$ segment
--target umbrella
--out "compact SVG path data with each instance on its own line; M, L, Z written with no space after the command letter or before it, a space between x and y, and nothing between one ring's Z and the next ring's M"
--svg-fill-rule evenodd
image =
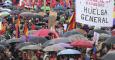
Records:
M86 48L92 48L93 47L93 43L92 45L91 41L85 40L78 40L71 43L71 45L75 47Z
M43 49L43 51L60 51L66 49L64 47L55 45L50 45L52 46L48 46Z
M67 38L71 40L71 42L72 42L76 40L88 40L88 38L83 36L84 35L78 34L74 34L76 35L72 35Z
M53 33L57 38L58 34L59 33L52 31L51 31L48 29L41 29L37 31L32 34L34 36L44 37L48 36L49 33Z
M96 32L100 34L104 33L105 34L110 34L110 33L104 30L100 30L96 29L98 30L93 30L89 31L89 33L88 34L93 36L94 32Z
M66 49L61 51L56 55L70 55L81 54L81 52L77 50L71 49Z
M48 6L44 7L43 5L41 8L41 10L45 10L44 9L47 11L50 11L50 7Z
M108 53L101 58L101 60L114 60L115 58L115 51L110 51L112 52Z
M10 43L8 44L15 43L25 42L17 38L13 38L5 41L7 42L5 43Z
M109 38L104 41L104 43L108 45L115 44L115 36L113 36Z
M10 15L10 13L6 12L0 12L0 17L5 17Z
M25 42L17 44L15 48L18 49L19 49L25 46L32 45L37 45L35 43L29 42Z
M99 40L101 41L105 41L106 39L111 37L111 35L102 33L101 35L100 33Z
M46 42L48 40L46 38L42 37L38 37L30 35L28 37L28 41L30 42L37 43L41 43L42 44ZM26 37L24 36L23 35L20 39L20 40L25 41L26 41Z
M66 48L70 48L74 47L69 44L65 43L57 43L59 44L54 44L58 46L58 45L63 47Z
M0 52L3 52L4 51L6 47L4 45L0 45Z
M17 10L14 10L10 11L10 14L15 15L17 15L21 13L21 11Z
M47 15L47 14L43 12L39 12L38 15L42 16Z
M5 12L10 12L12 10L5 8L1 8L0 6L0 11Z
M25 46L19 49L20 50L40 50L41 48L41 46L37 45L29 45Z
M29 30L29 35L30 35L37 31L38 30Z
M20 13L20 16L23 17L34 17L36 15L34 13L30 12L24 12Z
M82 33L80 34L86 35L87 33L85 30L78 28L74 30L77 30L75 31Z
M47 46L60 43L67 43L72 42L67 38L58 38L54 39L47 41L43 44L44 47Z
M63 34L63 37L66 37L77 34L81 34L81 33L74 30L66 32Z

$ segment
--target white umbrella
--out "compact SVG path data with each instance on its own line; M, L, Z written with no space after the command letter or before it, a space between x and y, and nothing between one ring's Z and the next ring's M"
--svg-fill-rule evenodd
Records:
M61 51L56 55L66 55L77 54L81 54L81 52L77 50L71 49L66 49Z
M41 48L41 46L37 45L27 45L29 46L25 46L18 50L40 50Z

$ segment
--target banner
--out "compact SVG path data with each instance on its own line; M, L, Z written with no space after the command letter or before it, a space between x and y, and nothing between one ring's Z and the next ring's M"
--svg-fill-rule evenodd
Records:
M90 25L93 26L107 27L111 27L113 24L113 17L112 17L114 5L114 0L76 0L76 4L75 2L76 6L76 22L77 22Z

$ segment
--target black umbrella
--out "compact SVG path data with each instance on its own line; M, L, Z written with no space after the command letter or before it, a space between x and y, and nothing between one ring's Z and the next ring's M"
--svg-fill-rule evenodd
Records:
M111 51L109 52L104 56L100 59L104 60L115 60L115 51Z
M103 34L101 33L105 34L109 34L111 33L104 30L100 30L96 29L98 30L93 30L89 31L88 35L94 36L93 35L95 31L96 32L100 34Z
M37 45L35 43L29 42L23 42L25 43L21 43L17 44L15 48L18 49L22 48L24 46L33 45Z
M43 44L43 48L44 47L55 44L62 43L67 43L71 42L71 40L67 38L58 38L54 39L47 41Z
M115 44L115 36L113 36L104 41L104 43L108 45Z
M71 31L65 32L63 35L63 37L66 37L77 34L82 34L76 31L77 30L73 30Z
M41 43L42 44L46 42L48 40L46 38L42 37L37 37L30 35L28 37L28 41L30 42L37 43ZM23 35L20 39L20 40L25 41L26 39L25 35L24 37Z
M4 51L6 47L4 45L0 45L0 52L3 52Z

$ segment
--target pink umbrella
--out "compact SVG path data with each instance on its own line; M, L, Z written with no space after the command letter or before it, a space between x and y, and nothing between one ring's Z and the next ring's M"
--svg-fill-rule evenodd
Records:
M53 33L56 37L58 37L58 33L54 31L52 31L48 29L41 29L37 31L32 34L34 36L44 37L48 36L49 33Z
M71 43L71 45L75 47L86 48L92 48L93 47L93 43L92 45L91 41L85 40L78 40Z

